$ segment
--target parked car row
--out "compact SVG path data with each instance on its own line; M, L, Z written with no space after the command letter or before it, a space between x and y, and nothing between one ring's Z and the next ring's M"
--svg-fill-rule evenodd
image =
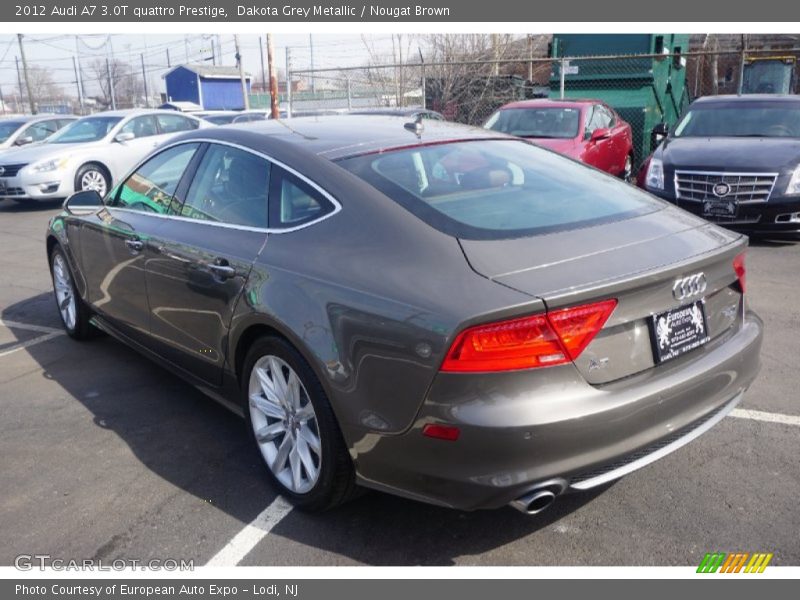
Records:
M206 122L193 116L166 110L125 110L104 112L81 118L46 119L45 123L64 121L65 125L49 136L22 148L11 148L0 152L0 198L9 198L19 201L37 201L64 198L77 191L94 190L103 195L109 190L114 182L154 149L177 133L212 126ZM38 117L29 128L39 124ZM0 130L5 122L0 120Z

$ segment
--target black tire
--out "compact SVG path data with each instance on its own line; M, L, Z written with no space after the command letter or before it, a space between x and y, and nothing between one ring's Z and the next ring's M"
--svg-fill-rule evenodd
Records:
M345 502L357 493L353 464L326 394L314 372L299 352L283 338L276 336L266 336L254 341L247 354L242 372L241 389L248 434L271 479L281 494L297 507L304 510L316 512L327 510ZM277 357L295 372L314 410L317 431L319 435L320 456L317 480L311 488L303 493L296 493L281 482L269 465L261 444L257 441L249 397L251 376L257 363L267 356Z
M111 179L107 169L98 163L90 162L80 167L76 173L74 185L75 192L90 189L96 189L102 197L111 189ZM96 179L99 186L102 179L102 190L90 185L86 185L85 177L86 178Z
M90 323L91 312L78 294L74 282L74 276L64 253L60 246L56 245L50 253L50 270L54 288L54 296L61 321L66 333L72 338L78 340L86 340L93 336L95 329ZM74 302L74 319L65 316L64 305L65 299L59 300L59 289L66 290L65 285L70 289L70 300ZM69 279L65 282L57 283L57 269L64 269Z

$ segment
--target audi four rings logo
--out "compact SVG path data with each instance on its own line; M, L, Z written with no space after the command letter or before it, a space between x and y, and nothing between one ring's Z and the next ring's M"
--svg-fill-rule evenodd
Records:
M673 295L676 300L681 300L701 294L705 292L707 288L707 281L704 273L701 272L676 280L673 289Z

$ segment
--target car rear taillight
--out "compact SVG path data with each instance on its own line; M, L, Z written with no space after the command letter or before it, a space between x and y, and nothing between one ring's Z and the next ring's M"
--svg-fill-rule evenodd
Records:
M746 293L745 292L746 286L746 276L745 257L745 253L741 253L735 258L733 262L733 266L735 271L742 294Z
M542 314L472 327L461 332L454 341L441 367L442 371L459 372L504 371L550 366L562 364L576 359L601 329L616 306L617 301L613 299L592 304L562 309Z

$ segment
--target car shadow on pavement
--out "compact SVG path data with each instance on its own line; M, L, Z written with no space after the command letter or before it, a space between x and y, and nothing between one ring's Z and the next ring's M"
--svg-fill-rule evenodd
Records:
M106 335L81 344L62 335L55 339L23 349L40 365L44 378L54 381L74 400L80 402L92 415L97 427L115 432L143 466L169 483L227 513L246 526L276 497L258 455L246 436L243 420L167 371ZM603 493L607 487L594 492L568 495L558 499L550 509L536 516L526 516L510 508L491 511L463 512L437 507L371 491L345 505L322 514L308 514L293 509L270 533L316 549L308 560L318 564L364 563L374 565L453 565L458 557L482 554L551 526ZM58 327L60 322L51 294L43 293L2 309L2 319ZM255 552L241 564L309 564L295 553ZM125 556L124 546L104 549ZM525 564L537 564L537 556L528 556ZM206 561L211 555L196 557Z
M43 201L17 202L10 199L0 199L0 213L16 213L35 212L47 210L52 210L57 208L63 204L63 200Z

